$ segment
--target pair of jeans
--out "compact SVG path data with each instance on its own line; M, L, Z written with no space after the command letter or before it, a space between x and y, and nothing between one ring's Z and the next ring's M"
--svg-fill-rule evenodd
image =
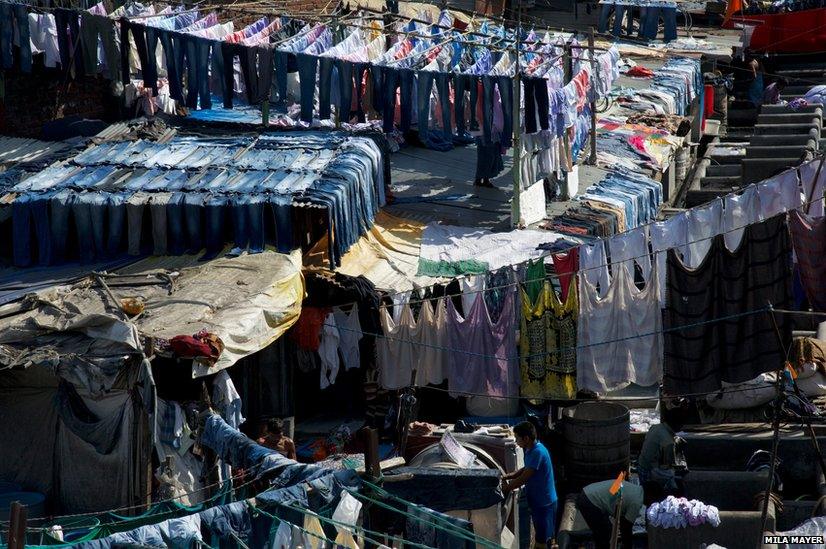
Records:
M261 253L264 249L265 234L264 223L264 211L265 201L262 195L238 195L231 200L231 207L233 223L234 246L229 255L239 255L249 248L249 253Z
M471 119L475 119L476 102L477 94L475 93L476 85L476 77L464 74L453 74L454 101L454 116L456 123L457 137L456 141L461 142L468 143L472 142L472 138L469 134L465 116L465 92L470 90L470 103Z
M357 121L361 123L366 122L366 114L362 103L363 101L363 90L362 85L365 79L365 75L369 69L369 63L353 63L355 86L356 98L356 111Z
M269 196L268 202L271 209L275 231L275 238L273 243L279 253L289 253L294 247L292 216L292 200L290 195L273 194Z
M300 53L296 55L297 59L300 87L300 119L305 122L312 122L317 69L318 65L318 58L314 56Z
M549 98L546 80L542 78L523 77L525 96L525 129L526 133L533 133L537 132L537 116L539 121L539 128L545 130L549 130Z
M191 109L196 109L199 105L199 98L201 108L207 109L211 108L211 99L209 83L210 50L213 41L201 37L184 34L178 34L174 36L173 42L176 48L175 62L178 79L183 75L184 66L186 66L187 84L187 91L185 101L186 106ZM182 93L182 84L179 79L177 87Z
M339 92L339 98L338 111L340 123L349 122L351 113L353 90L353 70L354 66L351 62L344 60L336 59L336 68L338 72Z
M644 37L652 40L656 38L658 30L660 16L662 16L664 23L664 42L674 41L677 37L676 8L650 7L646 11L645 19L643 23L645 27Z
M115 21L106 16L95 15L87 12L81 12L81 41L84 64L87 77L96 74L98 65L98 38L102 41L108 77L112 80L117 81L119 76L119 66L121 58L116 39L115 26ZM129 47L128 43L123 46Z
M14 63L13 45L14 25L16 19L19 37L19 59L21 72L30 73L32 66L32 57L27 6L19 4L0 3L0 51L2 55L2 68L11 69Z
M318 90L319 98L319 118L323 120L331 119L331 94L333 79L333 70L336 59L329 57L321 57L318 62L319 73L318 78L319 86Z
M122 193L110 193L107 197L106 203L108 232L106 242L106 251L108 256L115 256L123 252L125 235L124 231L127 225L126 201L130 194L121 192Z
M400 126L402 133L410 130L412 123L412 99L414 72L410 69L396 69L384 66L384 89L385 99L383 115L383 128L385 132L391 132L394 128L396 97L396 90L399 90L401 115Z
M95 192L75 194L71 208L77 237L79 257L82 262L91 262L96 256L101 257L106 256L106 240L105 236L106 224L105 216L107 200L105 195Z
M183 101L183 93L180 74L176 62L175 48L173 46L172 33L167 30L146 26L144 29L147 48L147 68L144 72L144 84L157 92L157 84L158 72L156 56L158 41L163 48L170 91L170 96L177 101Z
M421 142L429 149L444 151L451 150L453 147L448 90L448 75L444 73L437 73L429 71L422 71L418 73L417 84L417 95L418 131ZM431 95L434 82L436 83L442 115L442 130L431 129L429 126Z
M50 194L25 194L20 196L13 202L12 211L13 259L15 267L28 267L32 262L34 254L32 236L33 231L37 244L36 248L38 264L47 265L52 262L52 239L49 210ZM68 224L66 224L58 229L65 232Z
M289 57L291 53L276 50L274 53L275 79L275 92L277 92L277 104L281 106L286 106L287 90L287 78L290 61ZM275 97L270 98L275 101Z
M386 95L384 85L384 66L371 65L370 70L370 75L372 87L372 109L378 113L383 113Z
M74 65L76 75L84 74L83 57L81 53L80 38L80 34L79 13L75 10L63 8L56 8L54 12L57 34L58 46L61 62L61 69L65 71L69 70L70 65Z
M247 97L247 100L250 105L258 105L269 99L272 84L274 63L273 62L273 56L274 50L270 47L261 46L257 47L248 47L246 53L246 62L242 61L242 73L244 78Z

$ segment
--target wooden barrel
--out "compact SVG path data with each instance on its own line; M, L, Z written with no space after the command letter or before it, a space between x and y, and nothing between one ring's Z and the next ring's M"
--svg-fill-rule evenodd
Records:
M564 441L565 475L570 487L577 488L593 482L614 479L620 472L628 468L630 457L630 412L624 405L607 402L586 402L567 408L563 412L562 425Z

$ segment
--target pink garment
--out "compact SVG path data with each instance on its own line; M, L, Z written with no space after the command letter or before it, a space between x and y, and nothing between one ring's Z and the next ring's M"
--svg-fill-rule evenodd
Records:
M583 68L572 80L576 89L577 99L577 109L578 111L582 109L587 101L587 93L590 88L590 74L588 70Z
M234 43L238 43L242 40L246 38L255 34L255 29L263 23L266 26L268 23L268 19L265 17L242 29L231 34L224 38L224 42Z
M107 11L103 2L99 2L87 10L90 14L106 16L108 12Z

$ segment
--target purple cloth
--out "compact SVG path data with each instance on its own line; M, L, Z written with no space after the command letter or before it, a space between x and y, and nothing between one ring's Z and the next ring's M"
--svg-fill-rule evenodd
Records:
M491 320L484 300L479 293L464 320L456 310L451 299L447 300L447 319L448 347L458 351L450 351L448 385L451 393L457 394L461 393L480 394L498 397L514 397L518 395L519 386L518 373L518 363L516 357L514 292L509 292L502 307L502 313L495 324Z

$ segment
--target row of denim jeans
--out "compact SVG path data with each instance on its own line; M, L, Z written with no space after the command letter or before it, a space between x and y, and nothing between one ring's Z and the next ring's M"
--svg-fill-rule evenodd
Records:
M230 255L261 252L268 242L284 253L294 248L293 204L310 204L324 208L330 233L329 258L336 264L355 241L371 227L376 213L384 203L385 168L383 154L371 138L342 139L335 136L329 143L340 142L338 154L316 172L278 170L266 171L211 168L195 173L180 169L129 169L121 165L100 164L91 166L61 165L50 168L18 184L14 189L19 194L12 205L13 252L15 265L23 267L35 263L47 265L74 259L74 250L82 262L117 256L126 252L132 255L151 253L158 255L192 253L205 249L204 259L215 257L229 240L233 245ZM262 139L262 150L272 155L277 142ZM315 144L319 148L325 140L315 137ZM76 245L70 245L72 227ZM314 136L308 136L307 143L313 145Z
M648 2L644 0L640 2L634 2L630 0L623 0L623 3L606 3L602 5L598 26L599 32L604 33L608 30L608 25L611 14L614 13L613 25L610 31L612 35L618 36L622 35L623 20L627 15L627 24L626 31L629 36L633 36L634 8L640 8L640 15L638 37L654 41L658 33L660 18L664 23L664 41L669 42L677 39L677 29L676 8L666 2Z

